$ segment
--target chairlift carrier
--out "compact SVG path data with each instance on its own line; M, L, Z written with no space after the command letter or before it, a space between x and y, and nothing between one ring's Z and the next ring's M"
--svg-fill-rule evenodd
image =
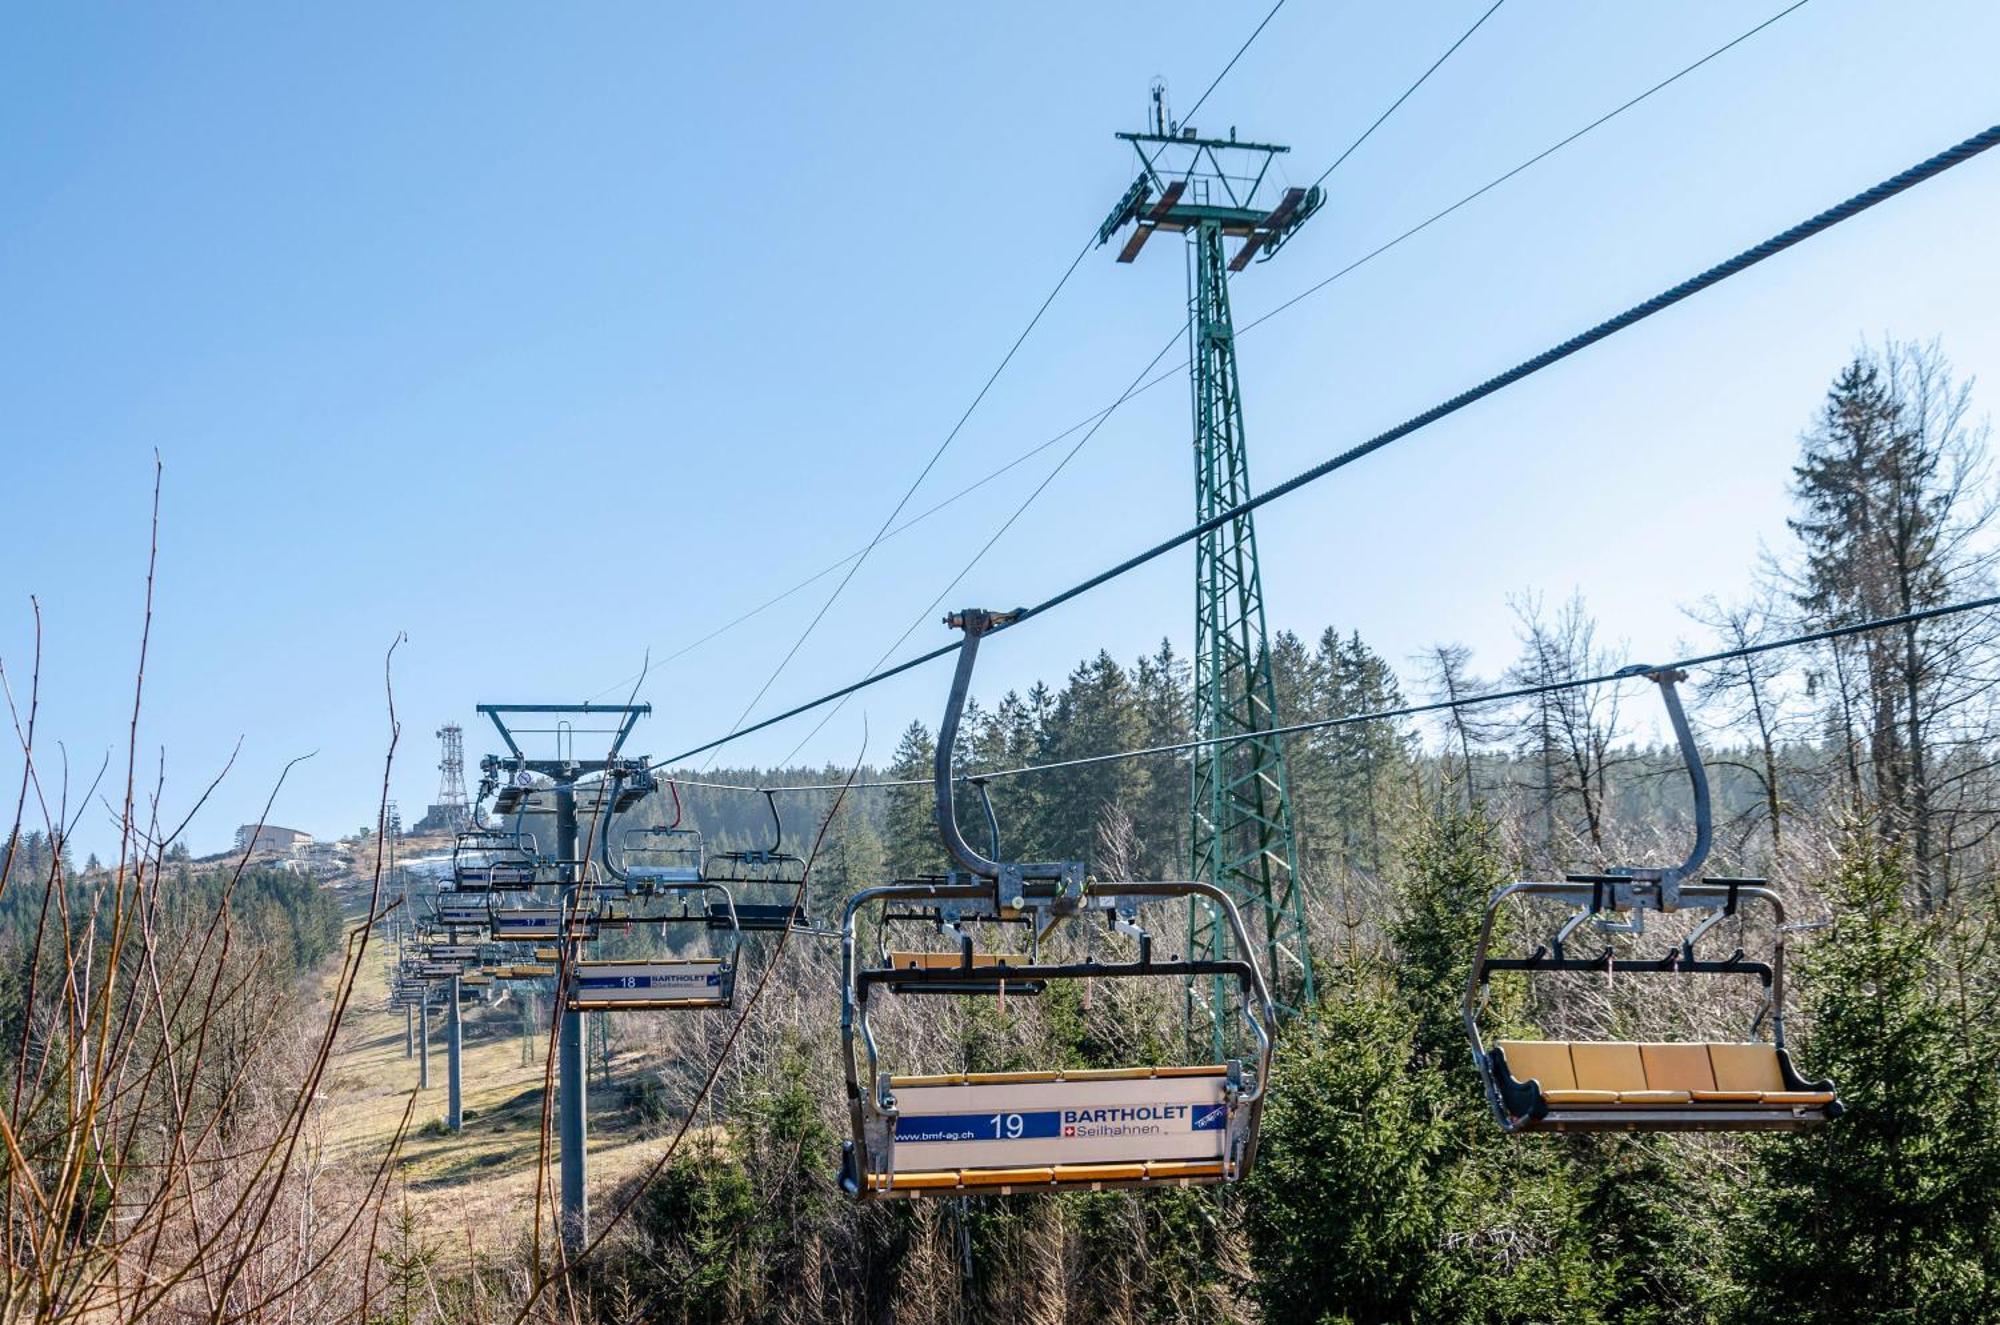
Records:
M853 1134L845 1153L841 1185L853 1198L996 1195L1082 1189L1205 1184L1238 1180L1251 1169L1270 1064L1275 1010L1240 916L1226 893L1201 882L1086 882L1081 862L1022 863L989 859L971 848L959 830L953 803L952 750L981 636L1012 618L971 609L946 619L965 633L934 759L935 816L947 853L958 869L944 878L897 882L860 891L843 911L843 1046ZM975 954L964 944L955 964L869 967L858 961L856 919L864 908L899 904L981 915L1026 914L1042 933L1064 919L1102 917L1109 928L1137 942L1137 959L1047 963L1035 958L1010 970L1009 982L1140 977L1235 977L1242 991L1245 1018L1259 1049L1254 1062L1058 1071L894 1076L882 1071L870 1018L872 990L979 984ZM1241 960L1154 958L1152 936L1136 923L1140 905L1196 897L1208 900L1234 935Z
M523 890L533 888L539 880L540 855L533 834L478 827L462 831L455 836L451 859L454 890L462 892Z
M731 1008L741 941L739 928L731 925L721 952L706 956L579 959L570 963L566 998L569 1009L581 1011L624 1010L696 1010ZM680 900L680 910L637 915L619 914L616 921L621 927L654 929L663 933L677 927L693 926L705 933L715 932L706 893L719 893L725 915L734 917L729 891L721 885L699 882L669 886L659 897L663 900Z
M830 937L834 931L815 928L807 910L804 891L808 874L807 862L802 857L784 850L783 826L774 790L762 789L774 833L769 847L711 853L704 866L704 878L729 886L733 894L748 888L787 890L784 901L735 901L735 912L742 929L752 932L778 932L788 930Z
M454 890L436 892L432 902L432 917L436 923L449 929L484 928L489 924L490 895L484 891L459 892Z
M607 873L631 896L651 896L664 887L701 884L704 877L704 851L701 833L695 829L682 827L683 807L675 781L665 780L673 800L674 814L672 821L664 825L628 829L620 836L618 848L614 855L610 825L600 837L599 858ZM622 794L613 797L615 810L625 808ZM614 783L622 787L620 775L613 773ZM635 860L633 856L647 856L653 859Z
M1686 673L1634 666L1620 675L1642 675L1658 685L1689 775L1697 837L1688 858L1678 866L1626 868L1602 875L1571 875L1561 882L1517 882L1496 890L1485 909L1464 1000L1464 1019L1474 1058L1497 1118L1509 1133L1556 1131L1702 1131L1801 1130L1838 1116L1843 1108L1831 1081L1808 1081L1797 1072L1786 1049L1784 1004L1785 908L1763 879L1700 878L1712 839L1712 810L1707 777L1675 686ZM1765 996L1747 1042L1645 1044L1621 1042L1502 1041L1486 1048L1478 1022L1493 971L1638 972L1688 976L1747 975L1761 980ZM1660 958L1618 961L1610 947L1594 957L1573 956L1569 940L1587 922L1607 933L1640 934L1648 912L1710 911L1682 942ZM1525 958L1498 958L1489 954L1495 921L1504 904L1539 897L1563 901L1576 908L1549 943ZM1770 961L1748 961L1741 949L1720 961L1697 956L1697 942L1712 928L1751 901L1769 907L1774 921ZM1754 1038L1768 1019L1770 1040Z
M537 902L511 907L493 907L489 915L490 934L497 941L551 940L585 942L595 941L604 927L619 923L600 901L589 861L549 862L567 879L577 879L576 891L570 901Z

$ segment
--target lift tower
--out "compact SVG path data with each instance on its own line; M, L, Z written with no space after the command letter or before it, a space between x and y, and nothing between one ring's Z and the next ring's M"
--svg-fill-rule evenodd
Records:
M1193 732L1216 742L1195 753L1189 837L1194 877L1228 891L1261 937L1275 995L1287 1012L1311 1001L1313 990L1286 767L1278 725L1253 522L1248 512L1205 529L1197 541ZM1284 146L1202 136L1169 118L1163 84L1153 85L1150 130L1116 135L1134 146L1141 170L1100 229L1099 245L1132 224L1117 261L1131 263L1157 230L1183 233L1190 254L1189 323L1197 520L1206 524L1250 497L1240 389L1228 290L1228 275L1271 257L1321 204L1319 188L1278 188L1267 179ZM1225 935L1213 911L1196 901L1190 920L1190 958L1217 957ZM1217 981L1205 1008L1221 1053L1224 992ZM1203 1001L1189 989L1191 1024Z
M542 863L557 875L564 915L576 905L589 871L589 861L580 854L579 792L597 794L590 808L598 817L624 810L653 786L644 757L621 757L622 746L639 718L650 714L650 705L582 704L479 704L476 711L492 720L508 752L482 759L482 800L488 788L496 788L495 814L549 813L556 819L556 854ZM559 1020L557 1051L561 1234L565 1247L574 1254L586 1240L588 1213L586 1185L586 1073L583 1012L566 1007ZM573 750L576 735L605 734L611 738L604 758L578 760ZM555 758L530 758L516 738L530 735L553 737ZM593 716L611 718L609 727L576 728L570 719ZM575 940L563 941L565 964L575 958ZM531 727L517 724L538 718L555 720L551 726Z

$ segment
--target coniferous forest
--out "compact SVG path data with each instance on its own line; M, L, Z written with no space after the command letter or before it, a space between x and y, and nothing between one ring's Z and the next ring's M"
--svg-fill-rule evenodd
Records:
M1278 714L1286 724L1359 717L1285 742L1316 993L1281 1033L1254 1172L1236 1187L855 1204L836 1185L848 1120L838 1045L838 951L806 937L749 950L740 1018L603 1013L605 1052L643 1050L651 1068L610 1083L595 1105L646 1117L659 1172L594 1196L600 1242L569 1266L548 1235L549 1208L522 1203L507 1252L468 1253L461 1229L412 1214L390 1155L337 1154L324 1145L329 1055L367 953L364 924L341 929L331 897L281 870L193 869L168 825L149 824L129 860L76 862L30 793L6 850L0 938L8 1262L0 1319L799 1322L1125 1321L1410 1322L1974 1322L2000 1319L2000 873L2000 617L1986 609L1698 667L1684 689L1715 797L1712 875L1768 878L1789 909L1789 1042L1805 1073L1837 1082L1845 1114L1800 1134L1505 1135L1493 1118L1469 1049L1460 1006L1486 900L1507 882L1679 859L1692 831L1686 778L1646 682L1547 689L1627 665L1580 600L1552 588L1516 600L1519 654L1504 674L1478 675L1452 640L1416 658L1383 658L1351 622L1271 639ZM1996 493L1983 413L1938 346L1890 342L1860 350L1808 414L1790 480L1792 514L1744 597L1685 605L1690 653L1733 649L1981 598L1994 593ZM811 851L807 906L833 918L856 889L945 867L925 785L932 767L933 726L918 720L879 767L686 770L679 793L712 852L757 847L768 833L762 798L705 784L830 785L781 800L788 842ZM882 1030L913 1069L972 1072L1185 1060L1191 1017L1182 988L1085 985L1030 997L933 1000L884 1012ZM994 779L990 792L1007 859L1085 860L1096 879L1184 878L1190 849L1188 757L1165 753ZM959 736L962 771L1006 770L1189 740L1191 667L1165 640L1129 662L1103 652L1022 693L976 694ZM1760 1014L1755 984L1623 974L1607 971L1499 981L1478 1016L1492 1038L1742 1039ZM1504 920L1496 941L1519 953L1546 942L1559 912ZM1771 927L1746 910L1708 940L1723 948L1768 949ZM1621 952L1663 951L1692 923L1667 917ZM1525 700L1462 704L1487 692L1533 689ZM627 826L667 817L654 795ZM1446 701L1424 717L1364 717Z

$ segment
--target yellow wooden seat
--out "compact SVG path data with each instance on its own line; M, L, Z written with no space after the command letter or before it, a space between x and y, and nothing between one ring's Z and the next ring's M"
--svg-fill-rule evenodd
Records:
M1609 1105L1616 1102L1616 1091L1579 1089L1571 1058L1569 1043L1556 1041L1501 1041L1499 1047L1503 1052L1511 1075L1518 1081L1534 1081L1539 1085L1543 1098L1553 1105Z
M960 1186L960 1172L955 1170L909 1172L896 1175L894 1186L909 1190L924 1190L955 1189ZM870 1189L883 1190L890 1186L888 1175L876 1173L867 1176Z
M1137 1161L1133 1162L1059 1164L1048 1166L901 1171L892 1176L874 1172L867 1176L868 1189L878 1192L905 1192L980 1189L999 1187L1093 1187L1105 1184L1138 1185L1153 1183L1176 1185L1217 1183L1224 1179L1224 1166L1218 1161Z
M1569 1047L1578 1089L1614 1092L1622 1103L1629 1094L1648 1093L1649 1089L1638 1045L1630 1042L1572 1042Z
M1792 1090L1786 1081L1774 1047L1763 1043L1743 1044L1709 1044L1708 1048L1718 1091L1741 1092L1757 1091L1761 1103L1786 1106L1817 1106L1831 1103L1835 1096L1830 1092Z
M1503 1041L1498 1044L1514 1081L1535 1082L1545 1103L1558 1108L1654 1108L1684 1104L1752 1106L1785 1109L1830 1105L1836 1098L1832 1092L1789 1089L1775 1046L1764 1043L1656 1043L1533 1041Z
M1648 1043L1638 1046L1647 1086L1654 1090L1684 1091L1691 1094L1715 1091L1716 1085L1707 1045L1699 1043Z

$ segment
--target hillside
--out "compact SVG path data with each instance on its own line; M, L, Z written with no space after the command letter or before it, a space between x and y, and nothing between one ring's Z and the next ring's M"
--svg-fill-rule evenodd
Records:
M529 1060L524 1064L518 1005L511 997L495 1006L465 1004L463 1049L464 1131L456 1137L444 1131L446 1072L442 1013L433 1010L430 1088L417 1090L418 1060L405 1054L405 1016L386 1007L394 946L376 942L366 958L322 1094L327 1155L341 1166L373 1168L410 1110L397 1168L402 1192L428 1227L454 1233L450 1256L460 1259L469 1242L481 1253L506 1249L526 1231L539 1146L542 1087L548 1040L545 1024L534 1035ZM654 1054L628 1049L610 1057L611 1086L593 1069L589 1099L592 1191L600 1193L653 1162L658 1152L653 1130L625 1105L623 1084L659 1066Z

